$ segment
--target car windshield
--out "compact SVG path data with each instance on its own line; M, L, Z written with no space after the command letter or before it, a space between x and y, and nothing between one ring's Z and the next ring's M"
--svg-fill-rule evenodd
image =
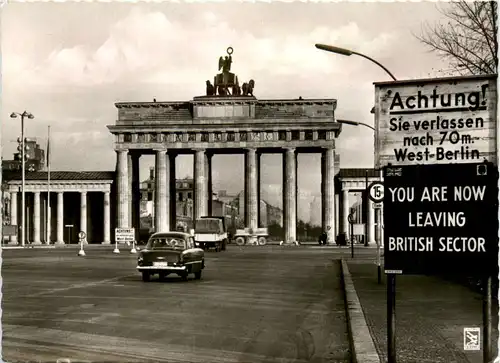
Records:
M145 248L150 250L153 249L185 249L186 247L186 243L184 239L183 238L175 237L155 237L150 240Z
M201 219L196 221L195 228L195 232L200 233L206 232L213 233L218 233L220 229L219 224L220 226L220 221L218 220L205 219Z

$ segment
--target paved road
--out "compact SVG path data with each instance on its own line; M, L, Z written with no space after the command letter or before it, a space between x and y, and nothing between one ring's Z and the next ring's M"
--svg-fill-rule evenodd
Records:
M55 361L59 358L68 358L72 361L154 362L242 362L247 363L270 362L350 362L350 356L342 288L340 282L340 265L333 260L339 254L333 249L307 247L251 246L243 248L231 245L225 253L206 252L206 267L202 279L183 282L175 275L164 282L154 280L145 284L135 269L135 256L123 249L120 255L111 254L111 249L87 249L87 257L77 257L77 249L23 250L4 250L2 267L3 287L3 345L2 354L5 361Z

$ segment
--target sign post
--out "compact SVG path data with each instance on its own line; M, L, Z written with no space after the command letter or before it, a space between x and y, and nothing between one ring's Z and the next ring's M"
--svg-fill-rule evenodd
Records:
M71 244L71 238L72 232L71 234L72 228L75 226L72 224L68 224L64 226L67 228L68 228L68 244Z
M137 252L135 245L136 244L135 237L132 243L132 248L130 252L132 254L138 253Z
M127 243L134 242L135 240L135 229L133 228L115 228L115 248L113 251L113 253L119 254L120 252L118 248L118 242L123 242ZM135 250L135 246L133 246L133 250Z
M387 286L388 362L395 363L395 274L454 273L465 273L482 277L486 283L483 308L483 362L489 362L491 353L491 277L495 274L498 263L498 195L499 129L497 119L497 75L474 76L438 78L375 83L375 168L384 169L384 183L387 192L384 199L384 266L388 282Z
M350 224L350 234L351 252L351 258L354 258L354 224L355 222L353 213L350 213L348 216L348 221Z
M375 238L377 246L377 258L376 262L377 266L377 281L379 285L381 282L381 260L380 255L381 233L381 226L382 222L381 213L381 205L383 201L384 197L384 185L381 180L372 182L369 186L368 192L369 199L376 203L374 206L375 208L375 221L376 225L375 234L376 234ZM381 175L382 178L382 171L380 171Z

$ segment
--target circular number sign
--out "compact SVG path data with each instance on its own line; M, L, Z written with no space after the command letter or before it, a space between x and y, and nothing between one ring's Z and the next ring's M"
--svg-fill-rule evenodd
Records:
M81 231L80 231L78 235L78 236L80 239L84 239L86 236L85 232Z
M373 202L378 203L382 202L384 198L384 186L383 182L379 181L373 181L369 186L368 193L369 191L369 197Z

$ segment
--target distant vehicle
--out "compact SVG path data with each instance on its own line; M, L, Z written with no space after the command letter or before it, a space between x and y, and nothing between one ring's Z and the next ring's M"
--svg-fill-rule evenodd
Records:
M225 224L225 217L210 216L210 217L205 216L195 220L194 231L194 238L196 243L203 249L207 249L213 246L217 252L225 250L228 243L228 235Z
M249 228L242 229L237 229L235 234L234 239L237 245L241 246L247 244L257 244L261 246L266 245L268 236L269 236L267 228L257 228L253 230Z
M149 281L152 275L158 274L161 281L168 275L173 273L179 275L183 280L187 280L189 274L194 273L196 279L200 279L205 266L204 259L204 251L197 247L192 236L186 233L180 232L159 232L152 235L149 239L145 247L140 253L137 260L137 270L142 273L142 278L145 282Z

